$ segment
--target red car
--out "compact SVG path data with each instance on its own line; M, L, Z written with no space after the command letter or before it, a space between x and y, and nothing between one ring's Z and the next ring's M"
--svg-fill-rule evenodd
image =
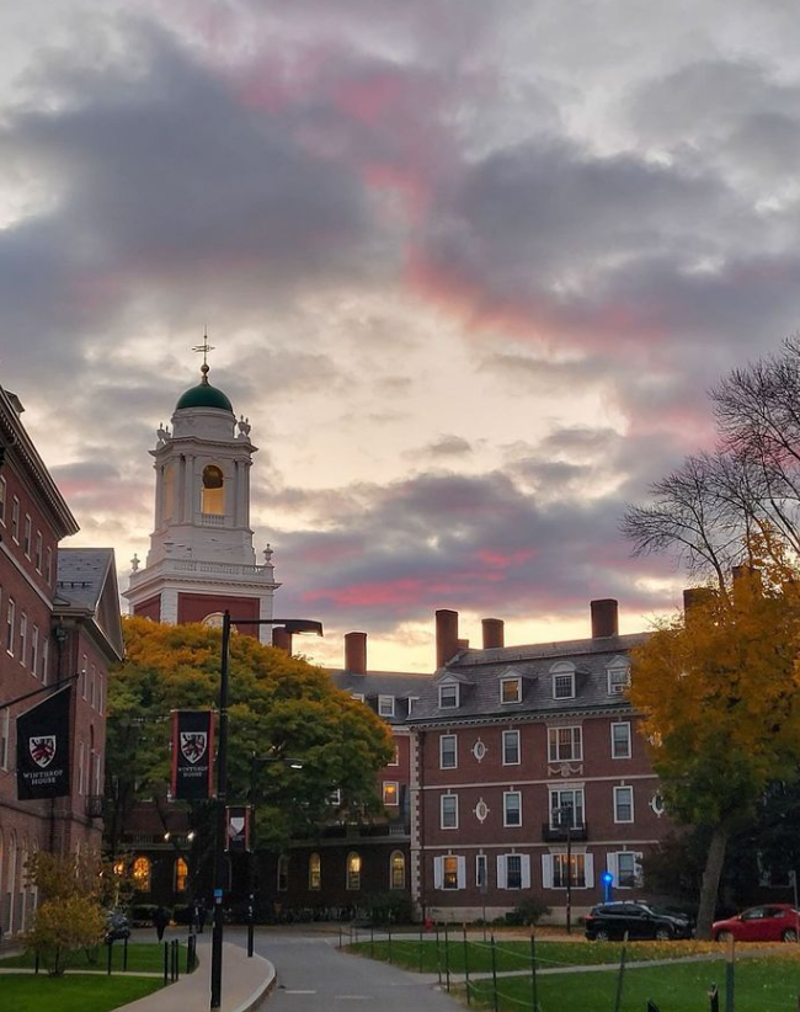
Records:
M738 916L714 922L712 926L712 936L715 941L724 941L731 937L738 941L773 941L796 942L800 936L800 912L788 904L770 904L748 909Z

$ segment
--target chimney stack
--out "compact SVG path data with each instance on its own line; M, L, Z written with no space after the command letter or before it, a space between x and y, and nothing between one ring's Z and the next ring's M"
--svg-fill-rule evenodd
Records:
M618 635L618 602L614 599L595 600L590 602L591 611L592 639L614 637Z
M504 648L504 624L503 620L492 618L486 618L482 620L483 649Z
M292 633L288 632L285 628L279 627L274 627L272 634L272 643L273 647L283 650L289 655L292 656Z
M715 596L715 591L709 587L684 588L683 597L684 623L686 627L690 626L694 616L698 610L708 606Z
M458 612L447 609L440 609L435 612L436 624L436 657L437 669L442 667L458 653Z
M354 632L346 633L344 638L345 654L345 669L355 674L367 674L367 634L363 632Z

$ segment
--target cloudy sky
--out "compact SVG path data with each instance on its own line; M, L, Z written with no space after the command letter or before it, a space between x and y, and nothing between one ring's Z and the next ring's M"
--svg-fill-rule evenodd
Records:
M155 429L198 375L193 346L208 326L213 380L251 420L257 446L253 509L258 547L273 542L283 612L322 618L330 634L312 656L337 662L347 629L369 631L371 667L426 670L432 666L432 616L438 606L461 611L462 634L478 641L481 616L505 617L510 644L587 634L590 597L619 597L623 631L635 631L676 602L683 579L665 559L632 560L616 529L625 502L644 498L648 484L714 437L705 391L722 372L776 348L800 324L800 75L797 6L789 0L490 0L103 0L30 0L0 7L0 381L26 405L25 422L83 526L77 543L115 546L124 585L133 551L144 555L151 526Z

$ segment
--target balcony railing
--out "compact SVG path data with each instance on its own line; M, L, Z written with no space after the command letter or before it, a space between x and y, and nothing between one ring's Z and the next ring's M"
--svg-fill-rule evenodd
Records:
M554 826L549 823L545 823L542 827L542 838L544 842L566 842L568 834L567 824ZM572 841L586 841L588 838L588 825L585 823L581 823L572 826L569 832L570 837Z
M90 818L102 818L104 813L104 802L105 800L103 796L87 796L85 799L85 809L86 815Z

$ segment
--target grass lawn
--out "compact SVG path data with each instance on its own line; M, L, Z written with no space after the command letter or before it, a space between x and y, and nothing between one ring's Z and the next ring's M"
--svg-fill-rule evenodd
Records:
M42 1012L46 1009L55 1009L59 1012L105 1012L151 994L162 986L162 982L154 978L119 976L98 976L73 973L61 978L50 978L42 975L0 975L0 1007L9 1012Z
M164 964L164 946L157 943L143 943L141 944L128 944L128 971L162 972ZM107 969L107 949L103 945L97 952L97 961L91 964L84 954L77 954L69 968L73 973L82 969L103 970ZM33 952L1 959L0 966L32 968L34 964ZM121 971L123 963L123 942L115 942L112 948L112 970ZM181 973L185 972L186 958L186 946L182 943L180 966Z
M725 970L723 961L630 969L625 975L620 1012L642 1012L651 998L663 1012L696 1012L708 1008L707 993L712 983L718 984L720 991L720 1007L725 1008L724 985ZM796 961L779 959L746 959L736 963L735 991L737 1012L796 1012L800 983L800 965ZM617 986L617 973L613 971L598 971L589 973L569 973L538 977L538 1001L541 1012L561 1012L566 1009L588 1012L613 1012ZM523 1012L531 1007L531 981L523 978L507 978L498 982L500 1012ZM470 988L473 1008L493 1008L491 981L480 981Z

